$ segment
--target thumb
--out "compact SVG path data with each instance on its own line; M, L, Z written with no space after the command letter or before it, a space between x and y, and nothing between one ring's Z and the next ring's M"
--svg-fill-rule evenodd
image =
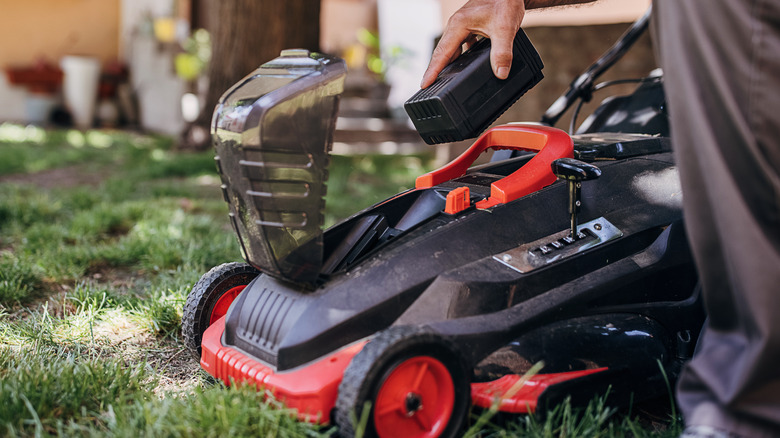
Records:
M512 63L513 55L513 34L510 38L495 38L491 40L491 49L490 56L491 66L496 77L503 80L508 77Z

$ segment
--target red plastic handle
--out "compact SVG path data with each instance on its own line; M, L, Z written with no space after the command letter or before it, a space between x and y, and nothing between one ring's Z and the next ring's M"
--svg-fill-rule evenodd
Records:
M555 182L557 178L551 170L551 163L558 158L573 158L573 143L571 137L565 132L556 128L538 125L517 123L497 126L485 132L467 151L445 166L432 172L422 175L416 179L416 188L429 188L458 177L463 176L479 155L489 149L505 149L529 151L537 151L536 155L518 170L491 185L491 197L477 203L476 208L483 209L506 203L529 194Z

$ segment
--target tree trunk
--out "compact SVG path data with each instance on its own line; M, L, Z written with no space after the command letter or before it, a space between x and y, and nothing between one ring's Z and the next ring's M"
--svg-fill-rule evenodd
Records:
M209 15L208 20L212 41L212 55L208 75L208 86L204 108L194 128L204 129L208 131L214 109L220 96L230 87L262 64L278 56L281 50L289 48L302 48L314 51L319 50L320 16L320 0L205 0L205 10ZM195 137L205 137L185 134L182 147L199 147L204 149L210 146L210 139L207 135L204 142L198 142Z

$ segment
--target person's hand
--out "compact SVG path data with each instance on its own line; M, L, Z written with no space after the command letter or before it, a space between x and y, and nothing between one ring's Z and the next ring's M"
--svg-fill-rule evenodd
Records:
M469 46L474 43L477 35L491 39L491 50L490 54L491 66L495 75L500 79L507 79L512 61L513 38L519 29L525 13L525 0L469 0L462 8L455 12L449 20L441 38L433 53L431 60L422 80L421 88L425 88L431 85L444 67L460 55L464 45Z

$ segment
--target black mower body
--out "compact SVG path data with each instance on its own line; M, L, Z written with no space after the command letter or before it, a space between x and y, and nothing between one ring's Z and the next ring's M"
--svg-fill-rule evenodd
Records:
M696 278L682 228L680 208L681 194L670 152L661 152L651 155L604 162L600 179L583 184L583 222L604 218L622 233L621 238L557 261L550 255L548 264L524 273L499 260L507 252L567 229L565 182L557 183L526 197L488 211L474 209L455 216L442 214L446 189L464 184L460 180L435 188L408 191L356 215L324 233L325 255L333 257L343 241L370 241L350 265L323 277L323 284L313 290L266 275L259 276L237 299L228 317L225 342L283 370L299 366L394 324L429 324L456 335L476 338L465 349L473 364L537 324L575 316L621 313L647 314L661 320L672 336L689 329L680 317L690 310L682 308L694 295ZM475 194L489 189L489 183L523 164L523 157L485 166L462 177ZM426 220L406 230L403 218L416 215ZM483 340L481 333L487 331L492 333ZM379 242L381 236L395 236Z
M600 167L601 177L581 183L580 237L569 241L568 185L563 179L522 197L481 210L473 205L491 196L491 184L521 168L534 155L528 154L471 168L463 175L432 187L410 189L358 213L323 232L319 230L332 135L344 73L343 62L321 55L295 52L273 61L227 92L215 114L213 132L225 197L246 261L261 272L234 301L226 317L221 343L279 372L302 367L391 326L421 326L451 341L477 381L494 379L504 373L522 374L534 363L544 361L543 372L563 372L608 367L609 371L557 385L544 393L543 402L558 402L566 395L590 400L593 392L571 392L584 381L601 390L622 380L627 385L615 386L618 398L637 390L647 396L667 391L661 376L675 377L683 361L689 358L704 317L698 293L697 276L686 241L681 210L682 195L669 141L660 76L640 86L636 95L610 100L590 118L573 138L575 158ZM452 214L444 212L448 192L467 186L472 206ZM266 81L289 77L289 85L268 87ZM631 117L633 111L646 115L649 107L655 114L650 118ZM635 120L648 120L646 127Z

